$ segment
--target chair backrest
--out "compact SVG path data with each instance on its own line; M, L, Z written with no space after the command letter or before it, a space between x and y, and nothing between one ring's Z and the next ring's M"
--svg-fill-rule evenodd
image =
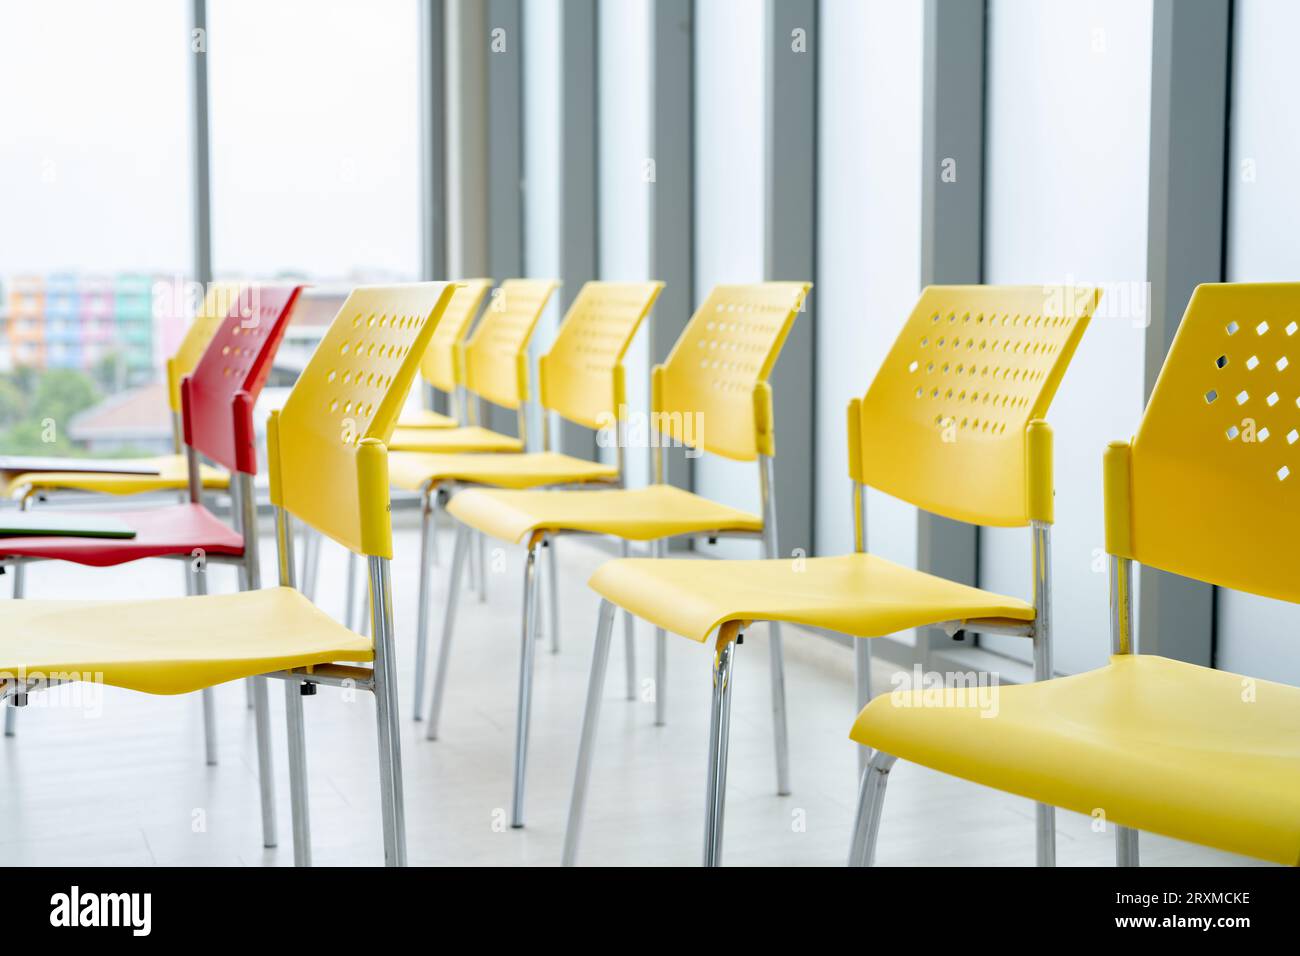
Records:
M853 479L947 518L991 526L1024 526L1032 520L1052 521L1051 433L1044 417L1101 295L1093 287L1003 286L931 286L924 291L864 397L850 406L850 465Z
M650 311L664 284L660 282L627 283L592 281L583 285L563 319L551 348L539 361L539 388L541 405L573 422L594 429L610 425L608 417L616 420L621 407L626 404L623 358L636 332Z
M747 285L721 285L714 287L683 330L665 362L654 370L652 378L652 424L665 436L690 447L704 450L735 460L754 461L759 454L774 455L771 392L767 380L812 283L800 282L767 282Z
M167 361L168 397L170 408L178 416L181 412L181 380L192 372L221 323L229 314L242 288L242 283L233 281L210 282L198 310L174 355Z
M192 373L182 379L182 414L185 443L231 471L256 474L256 432L253 416L254 403L266 380L302 286L249 286L243 288L216 330Z
M392 546L386 445L414 380L422 357L455 288L452 283L432 282L356 289L348 297L295 384L282 410L272 414L267 430L272 502L357 553L391 558Z
M528 400L528 344L538 321L558 283L554 280L507 279L495 292L465 348L465 385L472 392L503 408L517 409Z
M1300 529L1300 283L1203 284L1194 291L1131 445L1117 442L1106 453L1107 549L1113 554L1221 586L1300 603L1300 562L1296 558Z
M461 345L492 283L492 279L480 278L459 281L448 306L435 329L432 341L421 359L421 373L426 382L441 391L451 394L463 381Z

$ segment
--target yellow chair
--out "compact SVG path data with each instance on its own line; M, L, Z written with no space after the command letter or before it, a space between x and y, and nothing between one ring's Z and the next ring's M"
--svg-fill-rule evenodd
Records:
M603 597L563 856L567 866L576 859L615 606L701 643L715 633L704 865L720 865L735 647L752 621L789 622L821 627L863 639L928 625L1029 637L1033 642L1035 674L1042 679L1051 674L1049 532L1052 517L1051 428L1042 420L1099 298L1096 290L959 286L926 288L865 396L849 403L848 428L856 549L851 555L789 561L616 560L599 567L589 584ZM1031 526L1034 552L1033 603L984 591L898 565L866 553L865 495L867 485L951 519L996 526ZM1051 863L1054 843L1051 808L1039 810L1039 862ZM870 688L870 645L857 640L858 696L864 703Z
M715 288L689 322L664 364L653 369L650 429L655 447L655 484L639 489L573 490L468 489L453 496L447 511L468 527L503 541L527 545L511 825L521 828L537 610L536 567L539 549L562 534L585 533L653 543L659 554L675 536L734 536L760 539L768 556L777 555L775 504L772 493L773 422L771 392L767 379L811 285L798 282L774 282ZM670 442L740 461L758 461L763 505L762 518L663 483L664 446ZM788 791L784 695L779 634L773 634L773 695L779 791ZM663 724L666 676L665 639L661 630L656 635L656 724ZM444 674L438 674L427 736L436 737ZM440 652L440 672L445 668L453 623L450 604ZM582 398L593 411L600 397L589 392ZM575 380L571 400L577 403L583 384ZM452 594L459 585L453 576Z
M267 432L272 503L275 507L280 587L225 595L130 601L17 601L0 603L0 701L65 681L87 679L154 694L188 693L240 678L267 676L285 680L295 863L311 863L302 698L323 684L373 692L377 705L381 800L385 862L400 866L406 859L389 562L392 551L386 442L415 377L419 360L453 291L445 282L402 286L362 288L351 293L293 389L283 409L272 415ZM328 617L295 589L291 527L293 517L368 558L374 615L373 640L357 635Z
M32 498L62 491L92 492L126 495L172 490L188 492L189 482L186 456L183 452L180 428L181 410L181 381L193 371L208 344L240 294L242 284L235 282L214 282L209 285L202 303L174 356L167 363L167 393L173 424L174 454L141 459L113 460L117 465L135 465L158 474L139 474L80 472L25 472L5 474L5 497L19 498L21 508L30 507ZM203 487L223 491L229 487L229 475L219 469L204 466L202 471Z
M1300 534L1300 457L1295 370L1300 284L1210 284L1195 290L1132 443L1112 442L1104 458L1106 548L1110 556L1110 664L1093 671L1035 684L1000 688L997 719L981 720L977 711L949 698L941 706L911 707L915 693L875 700L858 715L852 739L877 749L863 780L851 861L862 865L872 860L889 768L900 757L972 781L1105 820L1116 828L1117 863L1138 865L1138 831L1145 830L1290 866L1300 864L1300 689L1140 653L1133 627L1132 565L1135 560L1182 576L1298 604L1300 585L1294 553Z
M420 371L425 382L448 396L453 404L454 416L422 408L413 412L404 412L398 421L398 429L454 428L468 423L464 385L464 340L492 284L491 278L459 280L450 303L435 330L434 337L421 360Z
M432 348L422 361L422 369L433 384L454 382L467 423L448 428L397 425L389 444L390 451L431 454L523 453L526 442L526 406L529 396L528 373L528 346L536 326L558 282L551 280L512 279L504 281L491 297L488 307L466 345L455 339L450 358L452 373L448 378L446 350ZM517 412L518 438L496 432L477 425L484 400ZM355 556L348 561L344 623L352 624ZM491 280L470 280L468 297L478 293L480 300ZM433 534L427 539L437 564L437 507L432 511ZM486 582L480 573L477 584L481 598L486 599ZM453 313L453 320L467 322L463 315Z
M442 501L461 487L482 486L517 488L568 485L610 485L623 483L622 447L618 447L618 464L612 465L580 459L550 450L549 412L553 412L570 421L592 429L610 429L627 405L622 358L663 287L662 282L618 283L592 281L581 287L559 328L549 352L539 359L539 401L543 414L543 452L530 453L438 454L395 452L390 456L390 474L396 487L422 494L422 515L415 690L412 711L416 721L422 718L429 618L429 580L435 531L433 519ZM554 547L548 549L552 651L559 649ZM455 543L453 579L458 580L469 550L469 530L461 524ZM447 621L453 621L460 588L454 586L447 595ZM479 581L486 576L480 547ZM445 678L445 661L440 661L438 677Z
M512 279L504 281L491 297L483 316L460 353L463 357L464 388L477 399L468 406L469 424L452 428L396 428L389 446L390 450L434 453L483 452L515 452L524 450L526 441L525 412L528 399L528 346L536 326L552 294L560 284L553 280ZM517 413L519 436L514 438L477 425L478 410L484 400Z

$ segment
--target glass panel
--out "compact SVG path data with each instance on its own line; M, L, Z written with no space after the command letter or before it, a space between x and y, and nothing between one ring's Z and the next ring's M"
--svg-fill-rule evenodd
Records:
M1300 247L1294 242L1295 224L1300 218L1300 180L1295 175L1295 157L1300 156L1300 106L1293 92L1300 87L1300 62L1294 57L1294 39L1300 29L1300 6L1284 0L1241 0L1234 9L1235 38L1228 218L1228 281L1296 281L1300 274ZM1300 607L1222 588L1217 595L1216 667L1300 685L1300 659L1296 643L1300 628Z
M0 107L5 143L0 152L0 426L0 444L7 453L50 455L170 452L172 432L161 368L185 324L177 307L192 257L189 93L190 37L187 4L164 0L109 5L95 0L51 0L0 5Z
M1132 435L1142 411L1152 16L1151 0L1098 0L1075 4L1032 4L995 0L989 4L986 157L985 281L991 283L1102 283L1105 295L1048 416L1055 430L1056 525L1053 532L1056 668L1069 674L1106 662L1108 598L1102 532L1101 455L1108 441ZM1029 532L1019 529L994 529L980 533L981 586L1004 593L1030 598L1031 576ZM989 637L981 645L1028 660L1032 649L1024 639Z

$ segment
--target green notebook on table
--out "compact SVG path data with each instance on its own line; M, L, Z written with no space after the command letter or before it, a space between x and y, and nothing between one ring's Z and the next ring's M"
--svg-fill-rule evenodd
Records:
M84 515L66 512L52 512L5 510L0 512L0 538L15 537L44 536L130 539L136 537L136 531L120 519L88 513Z

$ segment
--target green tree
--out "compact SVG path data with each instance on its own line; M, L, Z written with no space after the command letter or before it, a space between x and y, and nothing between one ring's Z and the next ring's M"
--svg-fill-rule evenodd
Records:
M74 415L98 403L103 391L87 373L73 369L36 370L29 367L20 367L0 377L0 453L20 455L75 455L80 453L68 436L68 427Z
M18 423L26 417L28 405L27 400L28 393L24 393L13 380L11 376L0 376L0 428L6 428Z
M87 374L75 369L53 369L45 372L37 384L27 419L42 423L52 418L60 432L65 430L70 420L76 413L92 406L100 399L100 390Z

